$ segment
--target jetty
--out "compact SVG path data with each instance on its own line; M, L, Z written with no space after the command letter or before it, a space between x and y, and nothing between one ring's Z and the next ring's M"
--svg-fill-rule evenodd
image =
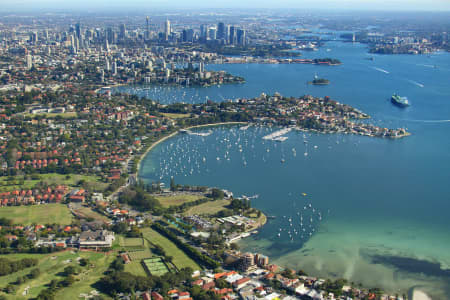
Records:
M284 128L263 137L264 140L269 140L280 141L280 142L284 141L288 139L288 137L284 137L282 136L290 132L293 129L290 127L286 128Z
M186 129L182 129L178 131L181 133L192 135L195 135L204 137L208 136L212 134L212 130L210 130L206 132L194 132Z

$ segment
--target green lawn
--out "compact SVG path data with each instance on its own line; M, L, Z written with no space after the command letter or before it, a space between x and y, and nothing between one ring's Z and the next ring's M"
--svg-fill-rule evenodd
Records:
M129 251L142 250L144 249L146 245L143 238L127 238L123 236L119 235L121 236L117 236L118 241L120 246L123 250Z
M66 251L51 254L21 254L1 255L0 257L5 257L11 260L17 260L23 258L36 258L40 260L38 266L41 272L40 276L35 279L26 281L24 284L19 285L15 295L8 295L0 291L0 295L6 295L8 299L28 299L36 296L49 284L51 280L55 279L59 281L63 279L61 274L66 266L78 266L77 257L88 258L93 267L87 266L81 268L82 273L76 276L77 281L70 287L58 291L55 299L78 299L80 293L88 293L94 289L91 285L100 279L116 255L116 253L112 253L106 256L104 253L86 252L78 252ZM17 277L27 275L35 267L31 267L12 274L0 277L0 288L6 287L6 285L15 281ZM30 287L29 292L26 296L22 294L27 286Z
M142 260L147 258L151 258L153 256L152 252L148 249L143 249L145 250L138 250L128 251L128 254L131 260L140 262Z
M204 198L204 196L202 195L181 194L176 194L178 195L162 196L158 196L156 197L163 207L176 206L180 205L184 203L195 201Z
M185 212L182 214L187 215L191 215L195 214L200 215L204 214L209 215L214 214L224 209L226 209L226 206L230 204L230 201L228 200L223 199L223 200L210 201L190 208Z
M33 179L24 180L23 176L15 176L13 181L8 181L9 177L4 176L0 178L0 191L8 191L26 189L32 189L35 185L41 181L50 184L65 185L69 186L74 187L78 186L78 181L83 180L90 186L92 191L102 191L106 188L108 184L100 181L100 177L96 176L75 174L65 175L53 173L54 174L39 174L39 179ZM23 180L23 184L22 185L20 180Z
M106 223L112 220L109 219L109 218L95 211L88 207L82 206L76 206L76 208L74 208L74 211L80 215L85 217L86 218L91 218L96 220L97 221L105 222Z
M0 216L5 218L12 219L13 223L16 224L28 225L33 224L50 224L54 223L58 224L65 225L71 224L73 217L66 205L53 203L52 204L48 204L25 206L18 206L0 207Z
M190 117L190 114L186 114L170 113L162 113L162 115L168 118L176 119L179 118L185 118Z
M90 262L94 264L94 268L84 268L86 271L77 276L78 281L71 286L60 291L56 295L55 299L84 299L79 297L81 293L82 294L88 294L95 289L91 286L95 283L102 277L105 275L103 274L108 268L111 263L116 257L117 253L115 252L109 254L89 252L85 252L79 255L83 257L89 258ZM106 299L111 299L107 296L102 294L102 297Z
M179 270L180 269L186 267L190 267L194 270L200 270L199 265L190 258L180 249L172 242L157 232L150 228L143 228L142 231L144 238L151 243L156 244L162 247L165 251L167 256L173 256L173 262Z
M39 116L43 116L47 118L53 118L59 116L63 117L64 118L73 118L77 117L77 112L66 112L62 113L40 113L34 114L28 113L24 114L24 116L33 118L34 117Z
M138 260L134 261L129 262L131 263L125 264L124 272L125 271L137 276L143 276L147 277L148 276L144 269L142 265L141 260Z

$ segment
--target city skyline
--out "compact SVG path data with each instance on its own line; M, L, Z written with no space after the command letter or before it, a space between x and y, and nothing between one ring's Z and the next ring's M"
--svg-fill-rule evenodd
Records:
M2 5L2 11L61 10L67 9L84 10L92 10L103 9L108 11L120 9L126 9L130 10L139 9L180 9L184 8L201 9L240 8L252 8L256 9L260 8L281 9L286 8L332 10L353 10L400 11L450 11L450 2L443 0L418 1L398 0L393 1L377 0L360 1L358 0L346 0L342 1L332 0L322 0L318 1L306 0L302 1L284 0L275 2L267 0L263 0L259 1L253 0L242 1L232 0L226 2L220 1L207 1L198 0L186 2L175 0L153 0L149 1L137 0L126 1L116 0L109 1L105 0L99 0L91 1L83 0L75 2L69 1L41 0L43 1L23 0L14 0Z

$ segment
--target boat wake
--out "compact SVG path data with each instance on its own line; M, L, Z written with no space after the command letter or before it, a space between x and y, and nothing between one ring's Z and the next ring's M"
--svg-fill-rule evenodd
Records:
M435 66L434 65L422 64L418 64L418 66L421 66L431 68L435 68Z
M388 74L390 74L390 72L386 70L380 68L374 67L372 67L373 69L378 71L381 72Z
M421 120L407 119L403 119L403 121L415 122L430 123L450 123L450 120Z
M423 88L425 86L422 84L412 80L409 80L407 81L419 87Z

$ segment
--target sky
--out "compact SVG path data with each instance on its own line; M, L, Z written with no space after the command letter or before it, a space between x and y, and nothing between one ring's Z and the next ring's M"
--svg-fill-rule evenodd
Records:
M358 10L393 10L416 11L424 10L429 11L450 11L450 0L0 0L0 11L12 10L17 11L29 11L33 9L43 10L66 9L88 10L141 9L146 9L157 8L161 9L188 8L290 8L323 9Z

